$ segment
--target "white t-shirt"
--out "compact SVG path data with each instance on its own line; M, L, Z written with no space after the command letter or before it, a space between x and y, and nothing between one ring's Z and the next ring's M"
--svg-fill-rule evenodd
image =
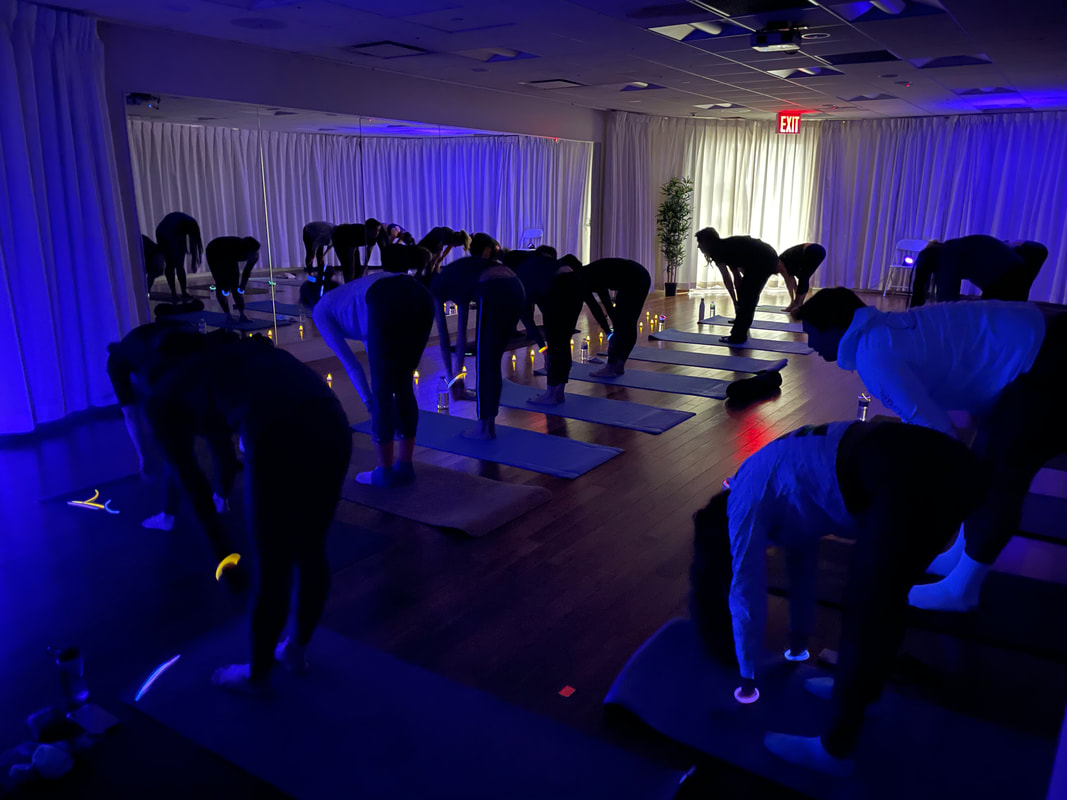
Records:
M371 285L380 280L404 274L379 271L358 278L324 294L315 306L312 316L317 326L322 327L322 319L327 318L342 331L345 338L366 342L366 322L368 317L366 294Z

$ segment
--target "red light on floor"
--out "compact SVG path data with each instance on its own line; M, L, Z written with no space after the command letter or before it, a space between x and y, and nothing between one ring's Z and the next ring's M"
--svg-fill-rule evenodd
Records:
M576 691L574 687L568 685L563 687L558 693L561 697L568 698L573 695Z

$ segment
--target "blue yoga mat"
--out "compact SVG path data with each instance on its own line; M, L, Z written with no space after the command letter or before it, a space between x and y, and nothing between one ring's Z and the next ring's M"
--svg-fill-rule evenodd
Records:
M768 305L757 305L755 309L757 312L776 313L785 313L785 307L774 306Z
M271 320L251 320L243 322L235 320L231 321L221 312L204 311L172 315L167 319L187 321L195 325L202 319L207 325L219 328L223 328L241 331L250 331L263 330L274 327L275 323ZM290 324L290 320L277 320L277 326Z
M572 379L617 386L719 399L725 398L729 381L665 373L627 369L623 375L613 378L593 377L590 373L604 365L573 363L570 375ZM545 375L544 369L537 369L535 375Z
M635 360L684 366L691 366L728 371L754 373L771 370L780 370L788 364L788 359L767 360L738 356L729 356L637 346L632 351L629 358ZM599 356L607 356L605 352Z
M746 343L737 345L719 342L720 336L679 331L674 329L667 330L649 334L649 338L664 341L688 343L708 346L727 347L731 349L752 350L762 350L770 352L776 352L805 355L814 352L806 343L749 338Z
M768 330L786 332L803 333L802 323L776 321L754 320L750 327L754 329ZM719 315L700 320L699 324L706 325L714 325L728 327L733 325L732 319Z
M549 415L591 422L656 434L663 432L695 415L691 412L664 409L631 402L567 393L564 403L554 406L531 405L527 400L540 394L542 390L537 387L520 385L505 379L501 400L502 406L543 413Z
M267 313L276 313L299 318L302 308L299 304L295 304L280 302L273 303L267 300L246 303L246 309Z
M429 448L569 479L577 478L623 452L619 449L501 425L496 426L497 439L488 441L468 439L460 434L476 425L475 420L420 410L416 444ZM356 432L370 433L370 420L353 427Z
M652 728L676 741L820 799L861 798L868 800L917 800L952 797L1042 798L1055 751L1055 742L1005 729L889 690L869 711L856 756L856 772L849 778L834 778L780 761L762 746L766 730L812 736L826 730L832 703L813 697L803 687L803 679L824 674L810 666L790 664L780 657L761 672L759 701L749 706L736 703L732 694L739 682L735 669L724 668L708 656L691 621L676 619L666 624L633 655L618 676L603 702L628 709Z
M312 671L301 679L276 668L268 698L228 693L209 684L212 671L221 665L248 661L246 624L224 626L175 651L181 655L134 707L293 797L308 800L356 798L379 800L498 800L502 798L584 800L601 796L634 800L668 800L680 775L649 764L638 756L374 650L323 628L316 631L307 652ZM130 703L136 689L123 698Z

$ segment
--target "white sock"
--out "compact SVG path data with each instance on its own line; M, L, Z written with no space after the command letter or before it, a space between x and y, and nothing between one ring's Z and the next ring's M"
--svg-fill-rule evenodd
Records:
M962 612L968 611L977 606L982 584L991 567L976 561L963 552L955 568L943 580L930 584L914 586L909 593L909 604L914 607L927 610Z
M949 549L935 557L931 564L927 567L926 572L933 575L946 576L953 570L959 561L965 547L964 531L964 527L962 524L953 543Z
M173 529L175 522L175 516L161 512L151 517L146 519L142 523L142 527L149 529L155 529L169 532Z

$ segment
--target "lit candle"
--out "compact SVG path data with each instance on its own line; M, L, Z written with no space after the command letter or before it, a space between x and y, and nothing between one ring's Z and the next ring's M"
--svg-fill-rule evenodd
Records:
M511 357L511 361L513 368L516 366L516 362L517 360L515 355L513 354Z
M327 373L326 377L326 381L328 385L328 387L332 388L332 374L328 373Z
M570 347L573 352L574 346L574 342L573 337L570 341Z
M600 333L599 331L599 339L601 344L603 343L604 335L602 330Z
M531 347L529 353L531 360L533 360L535 356L535 349Z
M419 379L419 373L416 369L413 374L414 381L416 385L418 385Z
M268 329L268 338L273 339L273 329Z
M299 332L300 338L302 341L304 334L304 328L303 324L299 324Z
M467 372L467 367L464 365L462 368L461 373L465 375Z

